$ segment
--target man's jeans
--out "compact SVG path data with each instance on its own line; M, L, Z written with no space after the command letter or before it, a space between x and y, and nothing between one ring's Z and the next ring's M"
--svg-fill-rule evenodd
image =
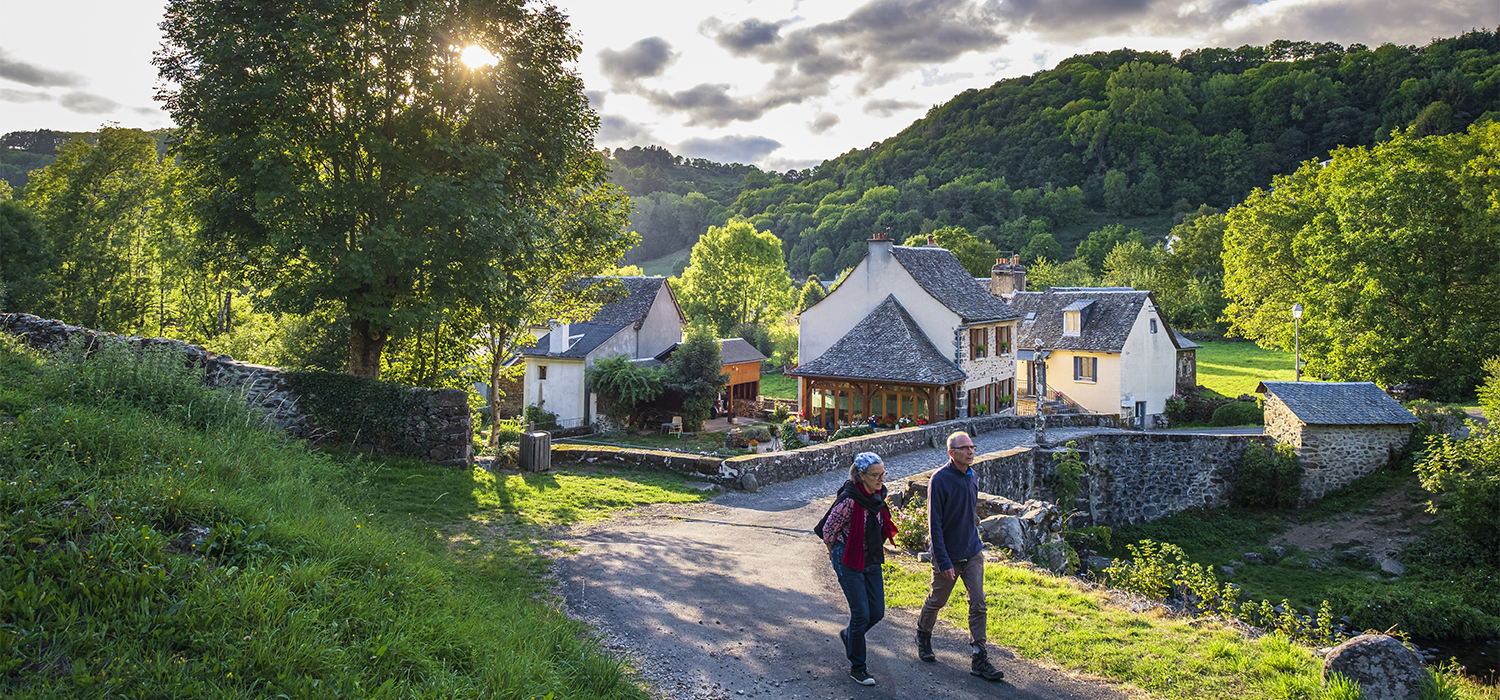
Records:
M835 546L831 555L831 562L850 609L850 622L845 631L846 654L852 670L865 669L867 656L866 633L884 617L885 607L882 567L878 564L870 565L863 572L847 566L841 562L845 547L841 544Z
M983 590L983 552L974 555L965 562L954 562L956 578L962 580L968 595L969 607L968 621L972 644L984 645L986 638L987 607ZM917 630L930 634L935 626L939 610L946 605L956 582L940 575L934 568L930 591L920 611Z

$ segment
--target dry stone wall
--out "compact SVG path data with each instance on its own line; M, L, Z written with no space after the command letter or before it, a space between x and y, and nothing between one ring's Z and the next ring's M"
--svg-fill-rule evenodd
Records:
M1304 466L1303 489L1303 500L1315 500L1361 476L1372 473L1399 456L1411 438L1412 428L1408 425L1308 425L1303 428L1298 455Z
M261 410L267 423L300 438L350 443L357 437L331 435L299 406L300 396L289 386L285 370L244 362L177 340L120 335L75 326L25 313L0 313L0 330L20 338L26 345L45 352L55 352L77 339L90 351L105 342L123 342L142 349L166 347L185 356L188 361L204 368L204 384L243 393L250 407ZM410 412L393 435L384 435L378 443L365 436L355 446L373 452L385 452L415 456L444 465L465 466L472 464L472 419L464 391L407 388L414 394Z

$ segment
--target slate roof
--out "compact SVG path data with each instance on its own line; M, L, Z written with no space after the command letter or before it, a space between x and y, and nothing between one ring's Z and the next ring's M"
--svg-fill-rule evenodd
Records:
M522 354L529 357L585 358L588 354L622 330L625 325L602 325L590 323L577 323L569 325L570 346L561 353L549 353L551 333L544 335Z
M929 385L946 385L963 380L968 376L950 359L937 350L893 295L888 295L878 306L818 358L787 371L788 375ZM961 281L969 278L966 274L957 278Z
M1418 419L1372 382L1307 382L1265 381L1257 385L1257 391L1276 396L1305 424L1320 425L1397 425L1418 423Z
M757 349L743 338L729 338L720 340L721 361L723 365L737 364L749 362L760 362L768 359Z
M1194 349L1201 349L1201 345L1187 338L1179 332L1174 329L1173 334L1177 342L1178 348L1182 350Z
M725 366L735 364L763 361L767 358L752 345L743 339L737 338L720 339L721 364ZM656 359L665 362L682 343L676 343L656 355Z
M631 277L593 277L583 283L591 286L603 280L613 280L619 283L621 289L611 291L612 299L598 310L588 322L570 324L569 332L571 344L563 353L550 353L551 332L544 335L522 355L532 357L566 357L583 358L628 325L639 330L658 295L667 289L664 277L635 276Z
M1024 318L1018 325L1017 349L1035 349L1039 343L1049 349L1120 353L1144 304L1148 302L1149 292L1116 288L1054 288L1041 292L1019 292L1010 299L1010 306ZM1063 336L1063 310L1081 308L1083 301L1094 301L1077 336Z
M979 288L973 282L975 278L968 272L951 252L946 249L934 246L915 247L893 246L891 250L893 257L917 282L925 291L968 323L1017 319L1017 313L1003 300L989 293L987 288Z
M623 287L626 295L622 298L604 305L588 322L595 324L621 327L634 324L639 328L659 293L665 285L665 277L633 277L593 278L594 282L606 279L615 280Z

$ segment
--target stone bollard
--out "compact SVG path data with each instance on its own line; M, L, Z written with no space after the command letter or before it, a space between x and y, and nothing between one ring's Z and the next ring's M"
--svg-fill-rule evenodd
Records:
M519 451L519 466L522 471L533 472L550 471L550 433L543 431L537 431L524 434L520 436Z

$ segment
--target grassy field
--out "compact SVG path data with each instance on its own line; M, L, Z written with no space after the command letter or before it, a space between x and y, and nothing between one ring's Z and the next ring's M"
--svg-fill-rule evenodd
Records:
M1224 396L1236 397L1242 394L1254 394L1256 386L1260 381L1290 381L1295 378L1293 354L1262 348L1251 342L1219 340L1199 342L1203 347L1197 351L1197 378L1199 384ZM1304 374L1304 380L1310 379Z
M1251 639L1217 619L1174 617L1157 612L1137 613L1102 589L1088 587L1074 579L1054 576L1019 567L987 564L985 574L989 640L994 644L1012 647L1024 658L1044 659L1076 673L1116 680L1165 700L1238 697L1277 700L1328 700L1357 697L1323 689L1320 660L1310 650L1276 634ZM918 609L924 600L931 577L930 567L908 562L887 562L885 569L887 605ZM1427 693L1423 698L1473 698L1477 700L1500 700L1500 691L1446 674L1439 679L1447 691ZM966 597L960 585L940 615L951 623L965 628L967 613Z
M276 432L257 428L238 398L204 388L179 357L109 355L43 360L0 337L0 618L6 622L0 657L0 695L13 698L92 697L363 697L646 698L632 674L598 648L583 626L560 613L541 578L547 527L593 517L637 503L702 499L673 477L605 470L521 476L434 468L411 462L316 453Z
M645 275L652 276L670 276L674 274L673 265L691 253L691 246L658 258L638 263Z
M797 390L796 378L787 376L777 369L763 371L760 380L760 393L764 396L785 399L795 399Z

